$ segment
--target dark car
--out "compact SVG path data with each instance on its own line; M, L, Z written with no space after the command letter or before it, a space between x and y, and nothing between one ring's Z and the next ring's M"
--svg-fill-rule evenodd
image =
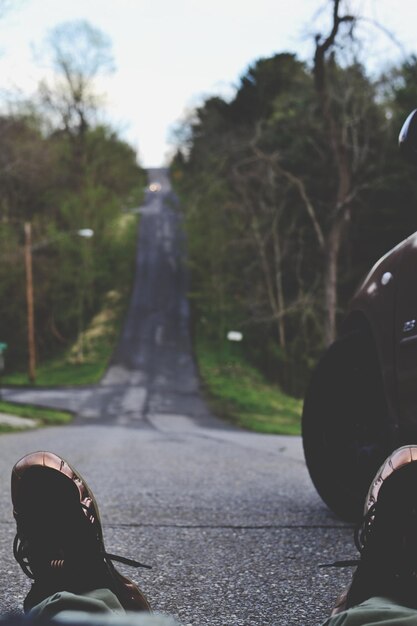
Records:
M313 482L320 496L337 515L348 521L357 520L361 515L363 502L369 483L379 466L390 452L400 445L417 441L417 231L385 255L375 264L354 295L337 340L324 353L313 374L304 402L302 431L306 462ZM400 134L400 148L409 159L417 163L417 109L407 119Z

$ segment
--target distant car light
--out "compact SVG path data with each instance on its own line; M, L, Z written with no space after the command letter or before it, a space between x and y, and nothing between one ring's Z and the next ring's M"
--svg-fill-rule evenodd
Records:
M149 190L152 192L157 192L161 190L161 184L156 182L149 184Z

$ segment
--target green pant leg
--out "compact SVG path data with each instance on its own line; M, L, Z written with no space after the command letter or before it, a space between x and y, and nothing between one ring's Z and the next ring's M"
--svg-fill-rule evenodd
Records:
M29 612L32 617L43 616L52 617L63 611L81 611L89 613L105 613L121 615L127 614L115 594L108 589L97 589L80 594L76 594L66 591L58 592L47 598L37 605L32 608Z
M329 618L322 626L417 626L417 609L406 607L387 598L379 597L372 597L364 602L339 614Z
M48 619L53 618L61 624L72 626L181 626L171 616L160 614L152 614L145 612L126 612L115 595L109 589L97 589L81 594L75 594L68 592L58 592L47 598L30 610L27 615L35 618L44 617Z

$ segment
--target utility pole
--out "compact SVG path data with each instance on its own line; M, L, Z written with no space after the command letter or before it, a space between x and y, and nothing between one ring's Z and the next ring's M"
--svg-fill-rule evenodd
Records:
M29 379L32 384L35 382L36 374L36 362L35 339L34 314L33 278L32 263L32 237L31 222L25 222L24 227L25 239L24 252L25 258L26 280L27 319L28 333L28 352L29 356L28 367L28 375Z

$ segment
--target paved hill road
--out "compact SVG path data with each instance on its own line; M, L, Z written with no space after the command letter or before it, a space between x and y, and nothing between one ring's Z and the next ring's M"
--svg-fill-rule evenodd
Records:
M123 566L123 571L139 581L156 609L172 613L184 624L204 626L318 625L329 609L335 595L348 580L349 571L319 569L318 564L352 556L351 530L327 512L313 489L305 468L300 438L260 435L232 429L210 414L201 397L188 331L187 272L184 263L185 250L180 220L166 170L150 170L150 181L161 183L161 191L148 194L142 212L138 250L136 279L124 330L112 362L100 385L82 389L3 390L9 400L70 408L77 414L74 425L0 436L0 540L1 560L0 583L4 591L0 598L1 610L13 610L22 600L29 583L12 559L11 546L14 529L9 498L9 480L11 465L24 453L41 448L57 451L80 469L97 495L102 514L107 549L152 564L153 570L133 571Z
M221 428L222 423L211 416L201 399L198 378L192 355L189 332L189 310L187 298L188 276L184 259L185 249L179 214L175 209L176 201L165 170L149 170L150 182L160 182L160 192L148 192L141 217L136 266L136 276L129 308L122 335L108 371L98 386L77 389L5 390L4 397L14 401L33 402L40 405L69 408L84 422L107 423L146 428L175 416Z

